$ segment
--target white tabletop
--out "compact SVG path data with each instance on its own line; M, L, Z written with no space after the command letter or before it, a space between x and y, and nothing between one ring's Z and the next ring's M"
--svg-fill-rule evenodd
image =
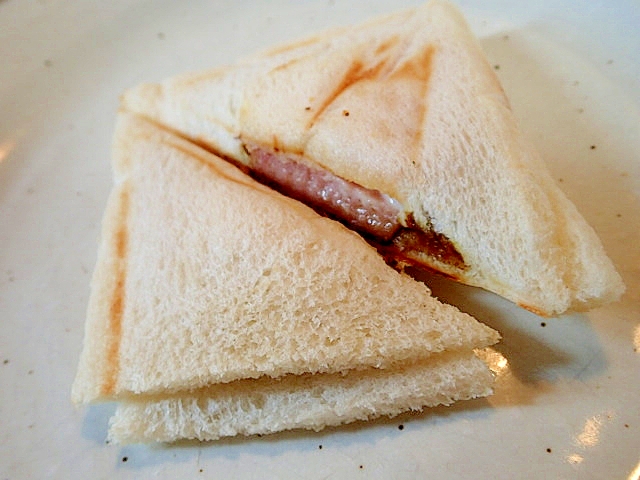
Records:
M83 326L102 213L111 184L110 145L119 94L129 86L183 72L232 62L238 56L330 26L350 23L401 7L404 2L292 1L168 1L0 0L0 419L0 480L35 478L382 478L525 478L636 479L640 477L640 145L640 10L636 1L582 2L534 0L527 2L465 0L459 3L497 72L526 134L538 146L559 184L598 233L628 286L623 301L588 313L544 320L488 293L430 277L434 293L501 331L504 337L490 359L498 377L494 397L385 420L330 429L320 433L292 432L265 437L163 447L104 445L111 404L76 410L68 398L82 342Z

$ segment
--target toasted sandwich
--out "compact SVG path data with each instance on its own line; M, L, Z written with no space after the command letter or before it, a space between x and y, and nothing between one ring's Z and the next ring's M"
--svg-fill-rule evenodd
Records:
M493 291L538 314L551 316L574 310L586 310L618 299L625 287L596 234L553 181L542 159L522 134L501 85L461 14L449 3L433 1L423 6L378 18L358 26L336 29L246 58L233 65L171 78L157 84L144 84L123 94L122 109L137 113L248 170L253 177L351 227L378 249L389 263L401 269L411 265L434 270L459 281Z
M388 267L376 250L348 228L257 182L226 161L136 115L120 113L113 148L114 185L103 220L102 238L91 286L84 345L71 395L75 402L117 401L122 402L112 422L111 437L114 441L174 441L182 438L213 439L228 435L266 433L293 428L319 428L342 423L488 395L492 387L492 373L473 352L498 341L498 333L451 306L440 303L424 284Z

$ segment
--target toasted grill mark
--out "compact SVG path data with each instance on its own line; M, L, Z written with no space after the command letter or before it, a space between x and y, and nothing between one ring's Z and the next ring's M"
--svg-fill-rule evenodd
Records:
M122 220L114 238L114 246L116 260L115 271L116 281L114 287L109 314L108 328L109 336L107 343L106 362L106 369L102 391L104 395L111 395L115 392L119 371L119 356L122 328L122 318L124 309L126 274L126 266L128 247L128 233L129 191L125 187L120 194L120 209L118 217Z
M275 47L265 52L265 56L274 56L293 50L302 48L313 44L318 42L319 38L317 35L299 41Z
M281 147L278 137L274 134L272 136L272 143L273 147L276 152L280 151L282 149L282 145Z
M391 74L391 78L398 79L414 79L426 85L431 75L432 64L432 60L435 50L434 46L429 46L418 54L410 58L406 61L400 64Z
M388 51L399 44L399 37L397 36L393 36L386 40L382 43L376 48L375 53L376 55L380 55Z
M240 176L233 176L226 171L218 168L210 158L207 158L208 155L213 155L230 164L243 173L249 176L250 172L247 166L229 157L224 156L211 149L207 144L203 143L199 144L195 143L196 148L193 148L180 142L165 140L162 143L182 153L196 161L202 166L215 173L216 176L222 177L229 181L242 185L246 185L250 184L251 180L245 180Z
M303 56L305 57L295 57L285 62L274 67L270 72L271 73L276 72L281 70L285 70L293 65L299 63L308 58L308 56Z
M354 62L349 69L335 90L328 95L318 109L314 113L308 123L307 128L311 128L316 121L335 99L345 90L351 85L357 82L359 78L359 75L363 67L362 63L358 62Z
M167 124L158 121L145 115L138 115L141 117L147 122L155 127L160 131L171 134L171 135L182 139L204 150L211 151L211 144L203 137L193 137L173 128ZM206 116L207 122L215 123L216 127L226 130L230 134L236 136L237 132L222 122L212 116ZM167 144L174 146L172 142L162 141ZM156 136L147 136L146 139L156 138ZM176 146L176 148L186 151L184 148ZM190 153L191 156L194 153Z
M417 101L415 105L416 111L416 119L413 143L413 153L414 163L419 158L423 132L424 132L426 127L427 107L427 94L432 70L433 58L435 51L434 46L429 46L424 50L398 66L391 75L391 79L405 80L417 83Z
M191 74L180 79L179 88L184 88L191 87L195 86L200 83L206 83L218 78L226 74L227 70L226 68L216 68L211 70ZM164 87L159 84L155 84L154 87L159 89L162 91Z
M430 46L418 54L398 64L388 76L385 81L402 81L417 82L420 88L418 100L415 107L419 109L418 116L420 120L417 124L415 143L418 144L421 140L426 114L426 94L432 70L432 61L435 50L434 46ZM389 57L384 56L377 64L367 68L361 61L354 61L334 90L328 95L316 110L311 113L313 114L307 124L307 129L311 128L332 103L345 91L358 82L377 79L382 76L387 74L390 61ZM377 47L376 53L379 57L383 57L383 53L396 45L399 40L395 37Z
M368 69L361 61L354 61L334 90L327 96L319 107L313 114L307 125L307 129L311 128L328 107L345 91L353 85L360 81L374 79L378 77L386 63L384 60Z

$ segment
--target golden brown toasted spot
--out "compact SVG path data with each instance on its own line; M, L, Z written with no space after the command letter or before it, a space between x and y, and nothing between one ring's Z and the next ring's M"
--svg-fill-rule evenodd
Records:
M119 354L122 330L122 320L124 308L126 276L126 265L128 246L128 233L129 191L125 187L121 192L119 210L120 224L114 238L114 247L116 259L115 273L116 277L109 314L108 328L109 336L107 341L106 364L106 370L102 387L103 394L111 395L115 392L119 371Z
M163 131L177 137L185 140L205 150L211 150L210 144L204 136L193 137L187 135L180 131L173 128L166 124L144 115L140 115L147 122L155 126L158 130ZM214 123L218 129L219 128L225 129L230 134L235 136L236 132L230 129L229 126L212 116L206 116L207 122ZM176 142L163 141L165 142L162 142L184 152L192 152L187 155L193 155L193 152L183 148ZM148 140L156 137L156 135L148 133L138 133L139 137ZM126 110L120 110L119 112L126 112Z
M343 92L356 83L361 81L374 79L378 77L387 61L382 61L368 69L362 62L355 60L350 66L341 80L336 87L323 101L319 107L314 113L307 125L307 129L311 128L316 121L324 112Z
M381 55L398 45L399 41L399 37L396 35L394 36L389 38L382 43L376 48L375 53L377 55Z
M114 289L113 299L109 314L109 330L111 337L108 342L106 356L106 372L102 390L105 395L111 395L114 393L119 371L119 352L121 333L121 325L124 303L124 295L125 275L122 273L116 281L116 285Z
M217 176L221 176L228 180L240 184L245 185L249 182L239 180L239 178L230 176L222 170L218 169L208 156L208 154L212 154L233 165L241 171L246 174L250 173L247 166L229 157L227 157L210 149L207 144L196 144L198 148L191 148L180 142L168 140L164 140L162 143L169 146L171 148L181 152L197 161L201 165L214 172Z
M315 122L327 108L344 90L357 81L359 72L362 70L363 66L361 62L354 62L346 72L343 78L334 91L329 94L320 105L311 118L308 123L307 128L311 128Z
M192 74L187 77L182 78L180 81L181 88L185 88L193 87L200 83L207 83L212 81L226 74L228 70L224 67ZM161 84L156 86L160 89L162 88Z
M427 99L427 95L432 69L435 50L434 46L428 46L425 50L410 58L399 66L391 75L392 78L403 81L408 81L416 84L417 92L416 90L417 100L415 104L416 114L416 120L414 133L412 141L413 159L414 165L420 156L420 151L422 144L422 135L426 128L426 121L428 108Z
M128 237L128 233L126 229L126 225L122 225L116 235L115 243L116 247L116 257L120 260L125 259L127 251ZM127 190L123 190L121 197L121 213L125 215L127 214L128 206L128 202L129 198Z
M435 53L435 48L430 45L421 52L402 63L391 73L391 78L398 79L414 79L419 81L422 83L427 83L431 75L433 54Z
M277 152L281 150L282 148L279 141L278 137L274 134L272 136L272 143L273 149Z
M300 62L304 59L306 59L306 57L295 57L283 63L276 66L272 69L270 73L282 70L284 70L295 64Z
M268 56L273 56L296 49L311 45L318 42L319 37L317 35L295 42L275 47L264 53Z

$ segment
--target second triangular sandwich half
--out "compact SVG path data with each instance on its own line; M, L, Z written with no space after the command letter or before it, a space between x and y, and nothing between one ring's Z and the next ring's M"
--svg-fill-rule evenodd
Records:
M77 403L111 400L123 402L111 424L114 441L171 441L183 438L212 439L228 435L272 432L292 428L318 428L486 395L491 391L492 375L473 351L498 341L497 333L467 315L434 299L425 285L391 269L370 245L340 224L316 214L313 210L261 185L225 161L134 115L121 113L116 131L113 156L115 181L103 222L102 240L93 279L83 350L72 395Z
M591 308L617 299L625 288L595 233L552 180L542 160L521 133L499 81L459 12L446 2L434 1L421 7L389 15L358 26L334 30L243 60L235 65L203 73L189 74L132 89L123 96L123 108L146 116L221 155L250 168L255 176L353 227L377 246L391 264L426 266L466 283L488 289L544 316Z

